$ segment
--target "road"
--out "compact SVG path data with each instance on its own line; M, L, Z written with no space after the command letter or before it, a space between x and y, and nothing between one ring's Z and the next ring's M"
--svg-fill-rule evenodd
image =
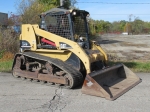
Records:
M120 97L114 101L110 101L106 100L103 98L92 96L86 95L81 93L81 88L72 90L67 89L63 89L35 83L29 81L25 81L14 78L10 73L0 73L0 112L149 112L150 110L150 74L148 73L137 73L138 76L142 79L142 83L141 83Z

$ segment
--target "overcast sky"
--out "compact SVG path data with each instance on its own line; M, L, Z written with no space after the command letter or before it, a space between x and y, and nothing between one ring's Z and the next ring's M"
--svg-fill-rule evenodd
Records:
M111 21L129 20L129 16L130 16L132 21L136 18L142 19L142 20L146 21L150 21L150 0L106 0L77 0L78 2L75 6L79 8L80 9L89 11L92 19L99 20L103 20L113 22ZM0 12L8 13L12 12L14 13L18 12L16 10L15 4L16 4L18 0L7 0L7 3L6 0L0 0ZM138 4L128 4L129 3L140 3ZM144 4L139 4L142 3ZM125 4L126 2L127 4ZM124 4L121 4L122 3Z

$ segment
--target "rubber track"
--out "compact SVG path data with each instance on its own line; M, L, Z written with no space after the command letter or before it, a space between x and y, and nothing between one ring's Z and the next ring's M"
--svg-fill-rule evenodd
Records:
M74 88L82 84L83 82L83 75L77 70L71 66L61 60L54 58L52 58L40 55L33 52L25 52L23 53L17 53L16 56L19 54L19 55L23 55L28 57L33 58L37 60L40 60L45 61L51 63L67 73L68 73L68 74L72 79L73 85L69 88Z

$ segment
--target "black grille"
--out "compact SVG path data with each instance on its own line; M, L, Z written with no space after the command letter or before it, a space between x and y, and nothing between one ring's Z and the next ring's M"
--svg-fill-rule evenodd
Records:
M70 28L68 16L65 14L59 13L55 14L57 13L50 13L45 16L45 20L46 26L48 31L55 34L68 39L70 40L72 39L71 37Z
M74 26L75 34L76 34L83 37L86 37L86 33L85 24L84 18L83 20L79 15L77 18L76 16L74 22Z

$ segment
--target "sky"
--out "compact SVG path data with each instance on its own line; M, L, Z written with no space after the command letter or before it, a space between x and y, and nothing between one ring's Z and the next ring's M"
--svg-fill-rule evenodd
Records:
M4 1L6 0L0 0L0 12L7 13L11 13L12 12L16 13L17 11L16 10L16 6L15 5L18 0L10 0Z
M124 20L129 21L129 18L131 18L130 21L132 21L137 18L142 19L140 20L149 21L150 23L150 1L148 0L106 0L77 0L78 3L75 6L80 9L88 11L90 13L90 17L95 20L100 20L111 21L109 22ZM3 0L0 0L0 12L6 13L10 14L12 12L16 14L17 14L16 6L15 6L18 1L19 0L7 0L7 2ZM125 4L124 3L144 3L142 4ZM145 4L146 3L148 3L149 4ZM123 3L121 4L119 3Z
M80 9L86 10L90 12L90 17L93 19L99 20L103 20L112 22L113 21L117 21L124 20L129 21L129 19L130 17L132 22L135 18L138 18L145 21L150 21L150 5L150 0L106 0L78 0L79 3L76 5ZM116 3L149 3L149 4L115 4ZM100 2L98 3L80 3L81 2ZM114 4L110 4L113 3L115 3ZM102 2L104 3L101 3Z

